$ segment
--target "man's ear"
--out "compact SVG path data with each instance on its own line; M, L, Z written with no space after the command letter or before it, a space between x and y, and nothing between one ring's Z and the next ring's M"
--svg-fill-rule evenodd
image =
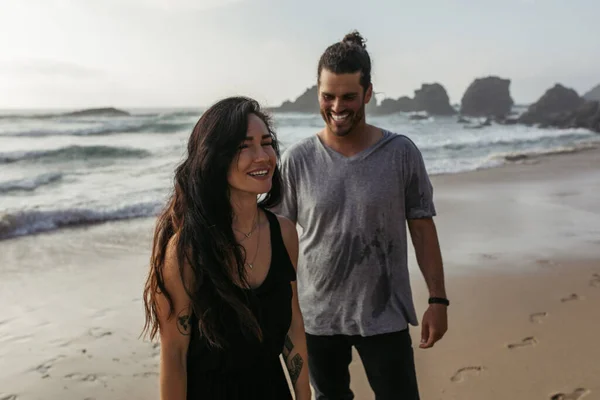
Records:
M372 97L373 91L373 86L374 85L370 84L365 93L364 102L364 104L368 104Z

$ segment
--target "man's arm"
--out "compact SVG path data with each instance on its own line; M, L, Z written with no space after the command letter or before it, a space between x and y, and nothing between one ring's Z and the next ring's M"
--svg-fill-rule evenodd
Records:
M418 264L426 282L429 292L429 297L447 298L446 294L444 278L443 263L435 224L432 218L420 218L418 219L409 219L408 224ZM447 306L442 304L430 304L423 317L421 340L420 348L431 348L438 341L442 338L448 329Z
M408 219L408 225L416 255L417 262L426 282L429 292L430 297L437 297L446 298L443 265L440 247L436 227L433 218L421 218L417 219Z
M296 182L294 178L293 167L293 161L288 150L283 155L280 164L280 172L282 180L282 193L281 202L270 210L274 213L285 217L292 221L295 225L297 222L297 209L298 207L296 191Z

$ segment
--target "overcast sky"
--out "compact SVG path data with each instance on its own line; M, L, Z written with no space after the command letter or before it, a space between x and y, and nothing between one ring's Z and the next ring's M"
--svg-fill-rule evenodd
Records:
M360 0L328 1L302 0L0 0L0 108L27 108L115 106L120 107L196 107L209 105L219 98L233 94L249 95L268 105L277 105L284 100L296 97L316 80L316 65L322 51L352 29L357 29L366 37L374 65L373 76L376 91L387 97L409 95L424 82L439 82L445 86L453 102L459 102L464 90L475 77L497 75L512 79L511 91L516 103L533 102L554 83L561 82L582 94L600 82L600 0Z

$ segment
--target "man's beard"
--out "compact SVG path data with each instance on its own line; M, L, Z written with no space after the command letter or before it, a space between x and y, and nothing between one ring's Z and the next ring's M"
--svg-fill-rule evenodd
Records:
M363 104L360 109L355 112L350 111L350 115L347 117L350 121L349 127L341 130L336 127L330 112L321 111L322 117L330 129L330 131L339 137L344 137L351 133L356 126L360 123L363 118L365 114L365 105Z

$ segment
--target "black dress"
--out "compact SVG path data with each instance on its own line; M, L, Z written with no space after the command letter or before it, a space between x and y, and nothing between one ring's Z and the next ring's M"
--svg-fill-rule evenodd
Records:
M263 334L263 342L243 334L231 311L224 316L225 321L231 320L225 335L229 346L224 349L210 348L198 332L198 320L192 317L192 330L187 357L187 400L218 400L241 399L282 400L293 399L279 357L283 349L285 337L289 329L292 317L291 303L292 295L291 281L296 281L296 274L284 244L279 223L276 216L264 209L269 223L272 254L269 270L263 284L255 289L239 289L239 295L246 299L261 327Z

